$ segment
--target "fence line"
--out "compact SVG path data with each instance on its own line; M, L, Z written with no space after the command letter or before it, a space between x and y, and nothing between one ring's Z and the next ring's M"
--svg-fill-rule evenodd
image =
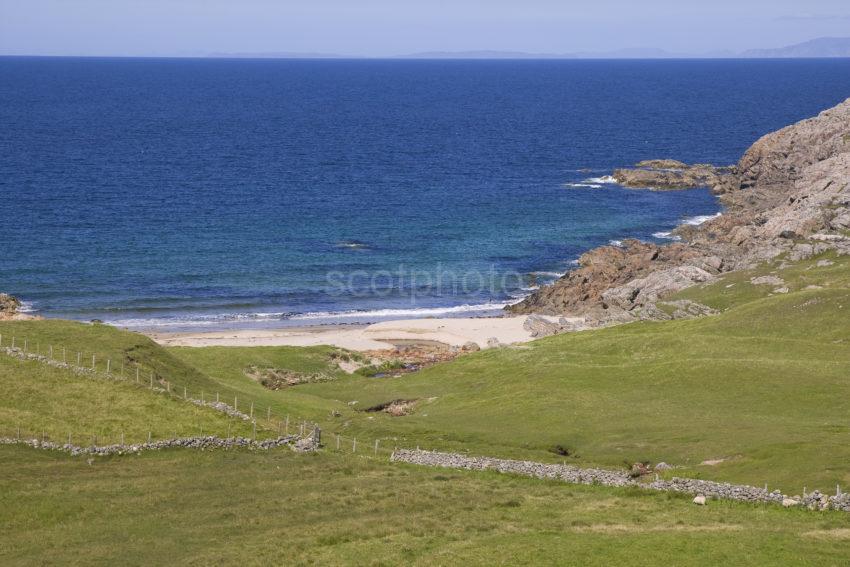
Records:
M195 390L201 394L199 398L192 397L192 392L187 385L172 383L150 366L146 385L141 379L144 366L134 362L130 376L125 374L126 366L122 357L118 373L112 372L112 362L110 358L98 361L96 352L91 355L92 364L90 368L81 365L82 360L87 360L85 351L76 351L76 365L67 362L67 355L75 351L49 344L46 355L40 354L40 342L36 343L36 353L29 351L30 343L26 338L11 337L11 346L6 346L10 339L0 334L0 352L16 358L45 363L56 368L68 370L78 375L96 378L102 378L134 384L157 393L162 393L173 399L184 401L221 412L234 419L251 424L252 438L256 439L258 424L261 432L272 433L282 436L298 433L302 437L321 427L318 422L289 414L277 414L270 405L261 405L252 400L239 400L238 394L234 395L232 406L222 401L221 391L215 392L215 401L208 399L205 390ZM362 456L392 454L392 449L382 444L382 439L356 438L335 434L334 451L342 453L350 453ZM68 432L52 436L59 439ZM98 371L98 362L106 371ZM230 437L231 429L229 425L226 438ZM61 351L61 360L55 355ZM23 349L18 347L23 339ZM151 431L147 435L154 439ZM90 434L96 439L97 434Z

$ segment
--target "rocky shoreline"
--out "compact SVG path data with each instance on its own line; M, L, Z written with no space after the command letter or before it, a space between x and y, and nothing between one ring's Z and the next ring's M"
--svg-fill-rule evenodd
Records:
M713 192L718 194L724 213L699 225L682 225L672 232L680 241L665 246L628 239L620 246L604 246L585 253L579 260L579 267L550 285L536 291L519 303L506 307L508 313L583 317L587 326L601 326L644 319L669 319L668 310L658 308L667 296L688 287L712 281L723 273L749 268L784 255L790 260L801 260L829 250L841 255L850 253L850 104L848 100L818 115L765 136L752 145L735 167L713 172ZM689 172L696 176L701 166L687 166L681 162L653 161L640 163L638 169L654 175L676 173L677 179ZM680 316L692 316L703 311L702 306L685 306Z
M634 189L646 189L658 191L680 190L707 187L716 187L722 185L734 171L732 167L719 167L709 164L697 164L689 165L676 160L662 159L641 161L632 168L622 168L614 170L612 177L622 186Z
M0 293L0 321L14 321L39 319L39 317L27 314L20 311L22 307L22 302L17 298L5 293Z

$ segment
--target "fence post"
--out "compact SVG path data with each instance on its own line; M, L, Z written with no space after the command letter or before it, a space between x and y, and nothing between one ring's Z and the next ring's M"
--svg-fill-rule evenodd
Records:
M66 349L64 346L62 349L62 360L63 364L67 364L66 359Z
M377 455L378 451L379 441L378 439L375 440L374 449L374 454Z
M139 375L140 371L138 365L135 369L135 373L136 383L138 384L140 380L139 379Z
M339 450L340 448L340 438L339 434L336 434L336 450Z
M285 434L288 435L289 425L289 415L286 415L285 420Z
M96 359L94 353L92 356L92 370L96 370Z
M15 338L13 335L12 339L11 348L15 349Z
M153 432L149 431L147 440L148 444L150 444L152 439L152 433Z
M220 399L219 397L219 393L217 391L216 394L216 403L219 403Z
M187 399L187 389L185 385L183 389L184 390L183 395L184 400Z
M269 406L267 409L267 421L270 421L271 419L271 411Z
M48 356L51 361L53 360L53 346L51 345L49 345L49 352Z
M153 373L151 370L150 377L150 388L152 391L153 387L153 382L154 378Z
M250 418L253 419L254 411L254 405L253 400L250 405Z
M110 375L111 363L111 359L107 359L106 370L106 374L109 375Z
M24 344L24 352L26 355L28 348L28 341L29 340L25 339Z
M253 431L252 441L253 439L255 442L256 438L256 421L252 421Z
M123 447L125 444L125 438L123 430L121 433L121 446Z
M81 352L78 351L77 358L77 367L81 367Z
M355 454L356 452L356 448L357 442L355 437L353 440L352 450Z
M68 441L67 443L70 447L72 444L72 436L70 432L68 435Z

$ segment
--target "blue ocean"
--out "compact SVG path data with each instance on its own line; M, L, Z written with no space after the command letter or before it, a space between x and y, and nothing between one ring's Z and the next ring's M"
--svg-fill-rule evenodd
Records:
M611 169L654 157L730 165L761 135L816 113L850 96L850 60L534 61L283 60L0 58L0 290L21 297L30 309L45 316L104 321L133 328L171 329L373 321L404 316L491 314L566 270L588 248L629 237L664 241L667 231L683 221L696 222L721 210L708 190L657 192L629 190L608 182Z

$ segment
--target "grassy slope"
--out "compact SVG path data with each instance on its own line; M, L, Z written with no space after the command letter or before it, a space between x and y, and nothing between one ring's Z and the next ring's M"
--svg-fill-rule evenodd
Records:
M201 370L221 389L238 394L246 399L254 400L258 407L271 407L273 412L280 414L290 414L294 417L309 418L322 421L326 419L332 410L340 404L310 395L303 395L299 388L290 388L284 391L270 391L257 382L246 377L245 371L250 365L262 368L283 368L306 374L324 374L342 379L348 376L330 361L330 355L335 349L328 347L251 347L247 348L231 347L184 348L167 349L185 363Z
M119 443L123 432L126 443L146 441L149 431L155 440L167 437L206 434L251 434L251 427L243 421L230 418L216 411L153 392L135 384L88 377L82 377L32 361L22 361L0 354L0 436L27 436L40 436L65 443L70 433L75 444L89 444L95 435L98 444Z
M310 412L333 430L366 437L386 437L394 444L467 449L475 453L545 458L550 447L561 444L579 455L575 463L619 466L625 461L663 461L687 467L677 473L775 486L794 493L805 485L829 488L838 483L850 486L850 427L846 402L850 397L850 290L850 258L839 258L832 267L815 267L816 259L780 271L775 264L732 275L718 283L681 294L725 310L720 316L698 320L637 324L543 339L525 348L483 352L400 378L345 378L332 383L314 384L265 394ZM180 349L173 354L234 384L245 380L240 371L251 359L251 349ZM416 414L400 418L356 412L347 403L356 400L360 408L398 398L422 398ZM749 278L773 272L786 279L793 293L773 296L771 286L751 286ZM327 418L327 408L335 406L343 415L334 421ZM715 467L698 465L708 459L727 459ZM804 290L813 283L825 289Z
M696 565L719 564L752 565L779 564L838 565L844 563L850 534L850 515L716 502L704 508L693 506L686 497L597 487L584 487L485 473L437 470L384 463L358 457L296 455L283 449L269 453L170 451L134 457L99 459L89 466L86 459L0 446L0 522L5 528L0 543L0 561L5 565L30 564L403 564L654 564Z

